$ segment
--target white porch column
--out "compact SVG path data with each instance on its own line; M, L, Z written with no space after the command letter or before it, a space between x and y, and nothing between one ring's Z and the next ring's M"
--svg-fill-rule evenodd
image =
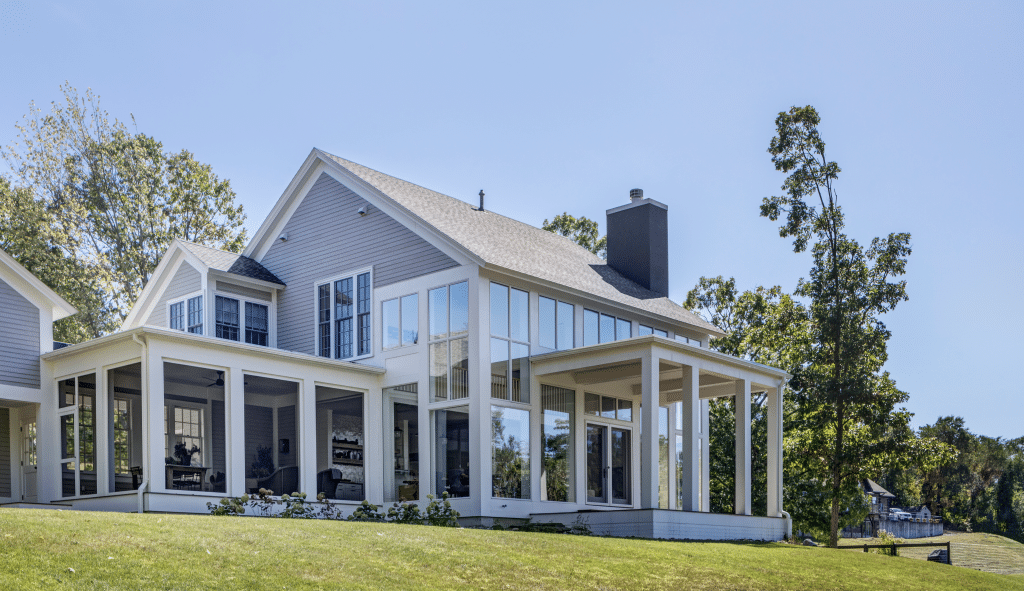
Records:
M767 472L767 516L772 517L780 517L782 509L783 483L783 449L782 432L783 404L782 387L780 386L767 394Z
M245 399L244 374L240 368L231 368L228 373L227 387L225 391L226 397L226 429L227 495L232 496L240 496L246 493L245 484L245 419L244 414ZM272 444L276 449L277 441Z
M680 509L686 511L698 511L700 489L699 484L700 464L699 460L700 438L699 366L683 366L682 409L682 448L680 452L680 457L682 473L679 492L680 496Z
M318 470L317 456L318 448L316 422L316 389L312 380L300 380L298 384L299 390L299 398L296 411L299 419L299 431L297 435L299 442L300 465L299 478L299 490L307 493L307 499L312 500L316 498L317 485L316 478Z
M700 511L705 512L710 512L710 445L709 441L710 429L709 400L700 400L701 426L701 434L700 497Z
M640 479L641 489L640 508L659 508L659 455L658 426L660 379L660 358L652 351L645 351L642 357L641 406L641 446Z
M751 415L750 392L750 381L746 379L736 379L735 384L735 464L736 469L735 482L735 513L739 515L751 515L751 440L750 425Z
M166 449L166 425L164 421L165 392L164 375L164 365L158 344L149 340L146 348L148 360L145 373L146 383L144 390L144 394L148 400L148 413L146 420L148 427L145 441L148 446L148 465L144 465L144 474L148 477L150 491L160 492L167 489L165 465Z

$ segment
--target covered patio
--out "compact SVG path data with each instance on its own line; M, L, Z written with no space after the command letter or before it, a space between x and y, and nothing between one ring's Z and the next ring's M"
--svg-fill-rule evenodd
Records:
M541 511L531 515L533 521L572 524L583 521L597 534L682 539L781 539L792 527L782 507L782 391L789 377L784 371L739 359L703 348L657 336L646 336L531 357L531 377L533 390L546 393L553 389L582 394L581 419L572 436L574 454L576 511ZM711 514L709 499L709 399L735 397L735 514ZM751 515L751 393L765 392L768 418L767 516ZM542 458L542 481L547 476ZM551 440L542 432L541 440Z

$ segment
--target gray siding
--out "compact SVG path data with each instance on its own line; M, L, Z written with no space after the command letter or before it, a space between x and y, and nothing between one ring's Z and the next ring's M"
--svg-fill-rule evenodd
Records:
M202 285L200 273L188 263L183 262L176 273L162 293L155 307L144 324L167 328L167 302L200 290Z
M9 385L36 388L40 388L40 310L5 282L0 279L0 358L0 383Z
M272 301L272 296L270 292L260 290L228 283L221 281L216 281L216 290L242 296L267 301Z
M260 262L289 286L279 294L277 310L278 346L284 349L314 354L314 282L345 272L373 266L375 288L457 266L457 262L373 206L324 173L312 187L285 227L289 237L286 242L276 241ZM358 216L357 209L367 206L367 216Z
M12 495L11 485L12 475L12 465L10 459L11 447L10 434L10 411L6 408L0 408L0 497L10 498Z

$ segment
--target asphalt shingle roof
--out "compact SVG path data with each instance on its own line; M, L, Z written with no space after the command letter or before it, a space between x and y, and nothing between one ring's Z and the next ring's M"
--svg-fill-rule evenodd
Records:
M883 497L894 498L895 496L870 479L864 479L863 487L867 494L876 494Z
M670 300L646 289L620 274L599 257L567 238L489 211L482 211L470 204L321 151L323 155L365 182L488 264L547 281L694 326L717 335L722 334L721 330Z
M260 280L285 286L286 284L257 261L242 255L221 250L182 240L182 245L213 270L229 273L249 278Z

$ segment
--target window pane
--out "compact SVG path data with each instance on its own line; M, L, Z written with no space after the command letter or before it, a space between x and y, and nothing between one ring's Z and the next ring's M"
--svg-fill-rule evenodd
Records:
M430 394L435 401L446 400L448 396L448 370L449 366L448 353L448 341L436 343L430 345Z
M600 414L600 410L601 398L597 394L585 393L585 414L597 416Z
M448 336L448 288L442 287L429 291L428 298L429 329L430 339L434 340Z
M601 417L614 419L616 416L616 399L608 397L602 397L601 402Z
M451 322L450 331L453 337L468 331L468 320L469 316L468 303L468 282L463 282L450 286L450 306Z
M202 334L203 330L203 297L201 295L188 299L188 332L198 334Z
M170 314L169 323L169 328L177 330L184 330L184 308L185 302L178 302L170 305L169 316Z
M668 337L668 333L664 330L654 329L654 335L666 338Z
M638 336L645 336L653 334L653 330L651 327L640 324L638 330Z
M689 338L679 334L676 334L674 338L675 341L683 343L690 343Z
M612 498L612 503L623 504L630 504L632 488L631 481L631 442L630 431L624 429L612 428L611 433L611 470L610 479Z
M370 292L370 273L365 273L357 276L358 292L358 314L366 314L370 312L371 301Z
M410 345L418 343L418 294L412 294L401 298L401 310L402 346Z
M575 407L573 390L541 385L542 405L542 448L541 499L548 501L573 502L575 498L573 474L574 461L572 439Z
M627 339L632 336L631 331L631 322L627 320L617 319L616 322L616 340Z
M353 300L353 282L351 278L346 278L335 282L335 358L346 359L354 356L354 336L353 315L354 311Z
M600 342L603 343L615 341L615 317L604 314L601 314L600 325Z
M269 322L269 308L263 305L246 302L246 343L262 346L268 346Z
M79 378L78 437L79 495L97 494L96 450L95 446L96 422L95 408L96 384L96 374L90 374Z
M59 389L58 398L59 408L63 408L70 407L75 405L75 378L69 378L59 382Z
M528 403L530 399L529 356L530 353L528 345L517 343L511 343L511 399L516 402Z
M420 472L419 433L419 422L417 396L418 387L415 383L383 389L385 433L393 431L394 437L384 437L384 499L386 503L419 501L421 482L426 483L430 479L421 479ZM429 465L429 458L424 458L424 465Z
M508 287L492 282L490 285L490 318L491 334L497 336L508 337L509 333L508 314L509 314Z
M529 293L516 289L511 289L510 308L510 335L512 339L524 342L529 342Z
M530 499L530 452L529 447L530 413L526 410L492 406L492 496L498 498Z
M74 413L60 416L61 457L61 459L71 459L75 457Z
M366 355L371 353L371 341L372 331L370 313L359 314L359 342L358 355Z
M447 491L451 498L469 497L471 493L469 465L470 452L469 429L469 407L458 407L451 409L434 411L434 429L432 447L435 474L434 491L437 495Z
M468 398L468 386L469 380L468 369L468 355L469 347L467 338L455 339L450 341L451 357L451 399L459 399Z
M367 355L371 353L372 331L370 310L372 304L371 299L370 276L369 272L357 276L357 291L358 301L357 305L358 313L358 355Z
M596 312L588 310L584 310L584 346L588 346L600 343L599 336L599 316Z
M632 421L632 401L630 400L618 399L617 419L625 421Z
M560 350L570 349L574 347L574 305L562 302L558 302L557 307L557 348Z
M318 285L318 354L322 357L331 357L331 284Z
M539 299L539 342L540 346L550 349L557 349L556 336L556 301L542 296Z
M398 299L394 299L383 302L382 307L383 341L383 349L388 349L401 346L400 303Z
M501 339L491 338L491 397L505 400L509 399L508 371L509 349L509 342Z
M658 424L659 472L659 508L664 509L669 509L669 458L668 407L659 407Z
M220 296L216 296L216 337L229 340L238 341L239 337L240 316L239 309L239 301L235 299Z

